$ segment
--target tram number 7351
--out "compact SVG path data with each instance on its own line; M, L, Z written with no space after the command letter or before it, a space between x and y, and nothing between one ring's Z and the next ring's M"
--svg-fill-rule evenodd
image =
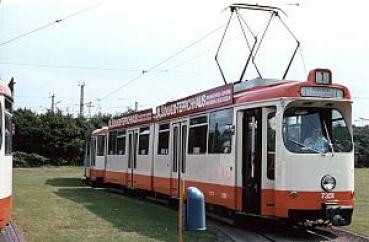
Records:
M334 199L335 198L335 194L333 193L321 193L321 199L327 200Z

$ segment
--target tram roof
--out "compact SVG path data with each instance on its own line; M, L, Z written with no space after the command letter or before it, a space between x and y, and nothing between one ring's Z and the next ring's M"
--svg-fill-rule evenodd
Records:
M102 127L104 128L94 130L92 133L92 135L98 136L99 135L106 135L108 132L108 127Z
M341 99L351 99L351 95L347 87L336 83L325 85L321 85L308 81L303 82L299 81L285 81L277 83L270 85L263 85L254 87L234 94L234 103L242 103L265 100L288 97L322 97L317 94L314 96L304 95L302 92L302 88L306 87L311 88L322 88L321 91L328 90L342 90L343 94Z
M208 110L244 103L290 97L335 97L330 95L340 92L340 99L351 99L350 93L347 87L332 82L332 73L327 69L315 69L310 72L306 81L302 82L300 81L269 79L255 79L243 82L230 83L225 85L220 86L183 98L160 105L156 109L155 115L152 109L148 109L114 118L109 121L109 129L115 129L126 128L163 120L181 117L189 114L198 113ZM324 72L329 74L329 79L327 83L317 83L316 76L317 72Z

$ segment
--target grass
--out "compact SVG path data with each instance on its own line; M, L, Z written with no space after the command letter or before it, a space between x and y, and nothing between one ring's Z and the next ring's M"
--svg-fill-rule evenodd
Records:
M47 242L58 241L135 241L177 241L177 213L163 206L150 203L133 198L90 188L82 183L79 178L82 173L82 168L43 168L39 169L14 169L14 206L13 217L24 233L27 241ZM204 232L196 235L185 233L185 241L213 241L217 239L213 232Z
M164 241L177 241L177 213L171 209L129 197L92 189L82 183L79 178L82 173L82 168L43 168L39 169L14 169L14 206L13 217L24 232L27 242L58 241ZM355 169L355 210L352 224L346 228L369 236L369 168ZM200 238L195 238L189 234L185 234L185 241L212 241L216 240L215 234L210 232L200 233Z
M355 170L355 204L353 220L351 225L346 228L369 236L369 168L360 168Z

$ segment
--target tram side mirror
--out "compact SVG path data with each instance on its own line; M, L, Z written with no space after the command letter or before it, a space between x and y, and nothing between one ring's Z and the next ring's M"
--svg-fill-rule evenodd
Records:
M206 223L205 202L203 193L197 188L193 187L189 187L187 190L187 195L186 216L186 225L185 227L187 231L202 231L206 230Z

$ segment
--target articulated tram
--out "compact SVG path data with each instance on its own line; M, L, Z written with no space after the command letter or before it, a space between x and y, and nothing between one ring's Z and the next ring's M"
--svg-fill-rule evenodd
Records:
M327 69L315 69L310 72L306 81L293 81L257 78L253 80L227 84L184 98L157 106L155 114L151 108L111 119L107 127L94 131L87 146L86 157L87 180L93 183L103 183L107 186L118 186L169 198L178 198L179 179L183 179L186 187L195 186L203 192L208 209L213 211L240 214L251 214L266 217L271 217L321 225L331 224L340 226L350 224L354 206L354 155L353 148L350 92L347 87L332 82L332 72Z
M0 83L0 230L9 222L11 212L12 186L12 103L11 92L10 88L2 83Z

